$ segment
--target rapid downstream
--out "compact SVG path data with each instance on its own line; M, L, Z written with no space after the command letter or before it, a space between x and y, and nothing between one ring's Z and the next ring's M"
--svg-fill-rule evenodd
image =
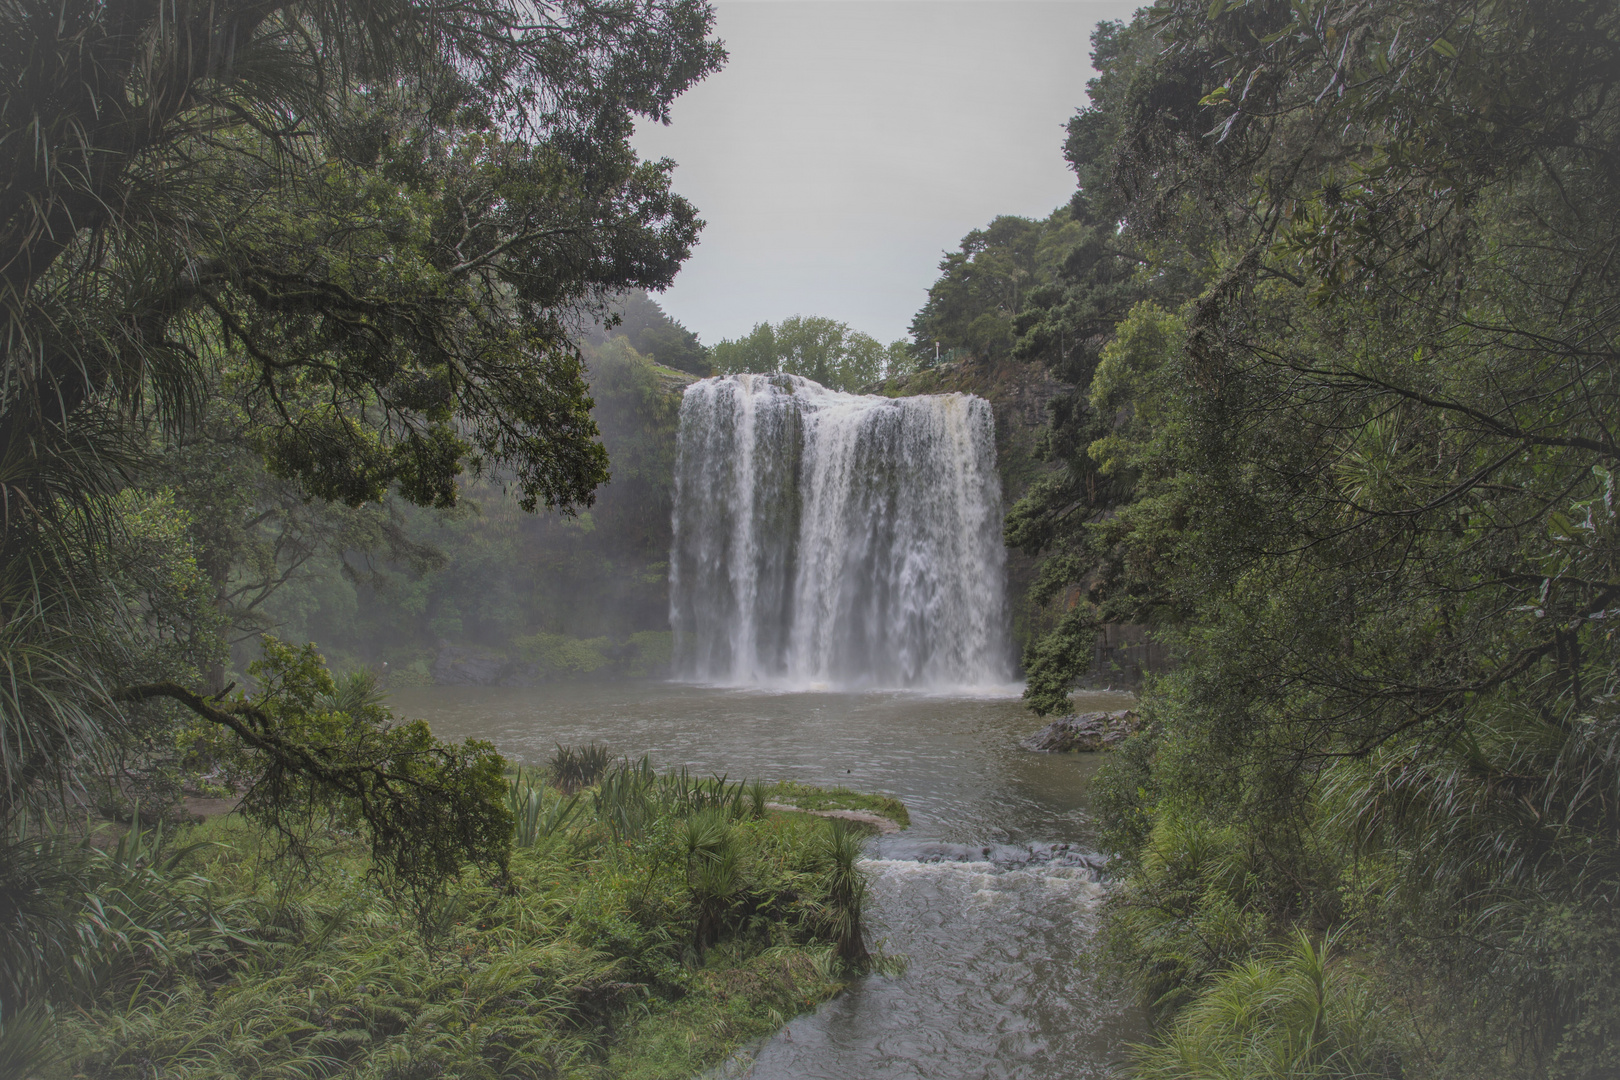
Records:
M1039 725L1016 697L950 697L901 692L770 692L660 683L515 688L430 688L395 691L390 702L402 715L426 717L441 738L487 737L514 760L540 765L558 743L604 742L618 752L649 754L656 765L770 780L793 780L895 794L907 804L914 822L910 831L869 842L869 941L910 961L902 974L867 977L814 1014L800 1018L727 1072L760 1080L1070 1080L1108 1075L1129 1042L1142 1037L1139 1017L1099 984L1091 939L1103 890L1095 864L1087 787L1098 762L1092 756L1028 754L1016 741ZM1101 693L1076 695L1081 709L1124 708L1129 698Z

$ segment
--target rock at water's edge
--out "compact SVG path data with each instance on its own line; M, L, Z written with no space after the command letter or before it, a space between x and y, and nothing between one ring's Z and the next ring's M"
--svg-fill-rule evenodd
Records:
M504 656L445 644L430 669L435 683L439 685L462 685L485 686L496 685L509 673L512 666Z
M1036 752L1093 752L1112 748L1138 729L1141 722L1139 715L1132 710L1113 712L1097 712L1069 715L1058 719L1039 731L1023 740L1021 744L1025 749Z

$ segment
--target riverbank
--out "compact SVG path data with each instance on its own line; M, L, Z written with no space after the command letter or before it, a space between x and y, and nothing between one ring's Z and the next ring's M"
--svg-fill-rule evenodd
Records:
M835 943L857 907L840 898L838 879L853 867L850 844L841 868L833 831L851 826L765 806L764 788L658 781L650 772L627 769L574 796L531 784L514 790L517 847L505 872L469 874L445 896L414 904L379 880L358 837L312 834L303 864L285 857L276 839L234 814L180 829L157 850L133 856L104 890L104 947L86 957L86 976L58 1006L55 1039L66 1055L40 1077L215 1079L249 1076L433 1077L464 1076L667 1078L697 1074L837 993L853 973L835 957Z
M911 827L898 838L873 837L861 865L870 882L863 914L868 942L907 962L903 972L855 980L832 999L792 1021L753 1052L751 1080L856 1077L866 1080L917 1080L920 1061L940 1080L970 1080L1011 1073L1023 1080L1100 1080L1112 1076L1128 1045L1146 1038L1145 1018L1101 981L1094 933L1105 891L1081 860L1016 860L1017 851L1095 852L1089 782L1103 756L1030 753L1019 744L1037 725L1016 694L957 696L889 692L839 693L623 682L556 685L541 692L496 688L431 688L394 694L390 702L399 714L424 717L443 739L488 738L511 760L539 765L563 745L603 741L616 756L632 748L693 773L772 778L767 800L815 809L885 812L880 800L852 798L836 789L888 793L903 802ZM1135 700L1126 694L1076 693L1073 706L1080 712L1128 709ZM953 852L994 848L993 861L941 859L938 844ZM827 793L824 801L808 802L796 783Z

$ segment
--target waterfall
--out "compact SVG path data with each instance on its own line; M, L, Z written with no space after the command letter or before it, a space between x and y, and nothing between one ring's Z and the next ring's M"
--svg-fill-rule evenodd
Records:
M1004 684L1012 679L1004 597L1005 558L991 406L978 396L954 394L893 399L835 392L797 376L744 374L703 380L688 386L681 406L670 578L676 673L696 681L854 687L956 687Z

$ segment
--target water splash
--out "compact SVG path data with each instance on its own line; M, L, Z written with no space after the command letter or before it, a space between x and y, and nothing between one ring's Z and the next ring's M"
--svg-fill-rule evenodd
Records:
M687 388L681 410L671 567L671 621L676 634L676 673L700 682L842 687L966 687L1008 684L1012 677L1004 597L1005 559L991 407L982 398L957 394L892 399L835 392L796 376L737 375L698 381Z

